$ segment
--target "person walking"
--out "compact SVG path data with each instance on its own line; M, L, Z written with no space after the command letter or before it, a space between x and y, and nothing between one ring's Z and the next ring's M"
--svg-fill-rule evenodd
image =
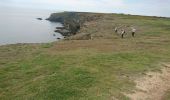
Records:
M121 38L124 38L124 34L126 33L124 29L122 29L121 36Z
M135 37L136 29L134 28L132 28L132 37Z
M115 28L115 33L119 32L118 31L118 28L116 26Z

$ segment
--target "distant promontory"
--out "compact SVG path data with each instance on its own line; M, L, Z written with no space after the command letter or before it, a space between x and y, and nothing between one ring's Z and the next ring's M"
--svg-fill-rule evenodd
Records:
M89 13L75 12L62 12L58 13L52 13L49 18L46 19L52 22L58 22L62 23L64 28L56 28L58 29L54 31L57 32L61 33L64 36L69 36L74 35L79 31L82 26L83 26L84 22L93 20L94 18L95 20L94 16L90 16L90 14Z

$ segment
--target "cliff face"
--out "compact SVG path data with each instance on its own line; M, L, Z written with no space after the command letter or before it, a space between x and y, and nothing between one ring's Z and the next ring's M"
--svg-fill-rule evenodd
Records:
M76 34L76 33L80 28L81 23L79 14L75 12L64 12L60 13L55 13L51 14L51 15L47 20L54 22L59 22L63 24L66 30L67 30L71 33L68 34L74 34L72 35ZM64 35L66 35L65 33Z
M90 21L98 19L100 17L102 17L98 14L96 15L95 13L91 13L77 12L63 12L59 13L55 13L51 14L51 15L47 20L54 22L59 22L63 24L65 28L64 31L60 30L58 30L56 31L64 35L65 36L75 35L80 29L86 21ZM65 30L67 30L67 33L64 33Z

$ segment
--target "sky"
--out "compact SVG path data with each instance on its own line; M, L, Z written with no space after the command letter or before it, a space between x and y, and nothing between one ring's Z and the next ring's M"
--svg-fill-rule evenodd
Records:
M0 0L0 7L1 9L10 8L24 8L39 9L46 10L65 11L73 11L92 12L113 13L121 13L139 15L160 16L170 17L170 0Z

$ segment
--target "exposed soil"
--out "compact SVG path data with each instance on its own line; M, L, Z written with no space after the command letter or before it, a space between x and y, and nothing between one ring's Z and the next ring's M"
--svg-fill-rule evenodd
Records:
M148 74L144 77L140 78L135 81L137 85L137 89L134 93L130 94L125 94L132 100L162 100L163 97L168 89L170 89L170 64L161 64L165 67L162 68L161 72L152 72L146 73Z

